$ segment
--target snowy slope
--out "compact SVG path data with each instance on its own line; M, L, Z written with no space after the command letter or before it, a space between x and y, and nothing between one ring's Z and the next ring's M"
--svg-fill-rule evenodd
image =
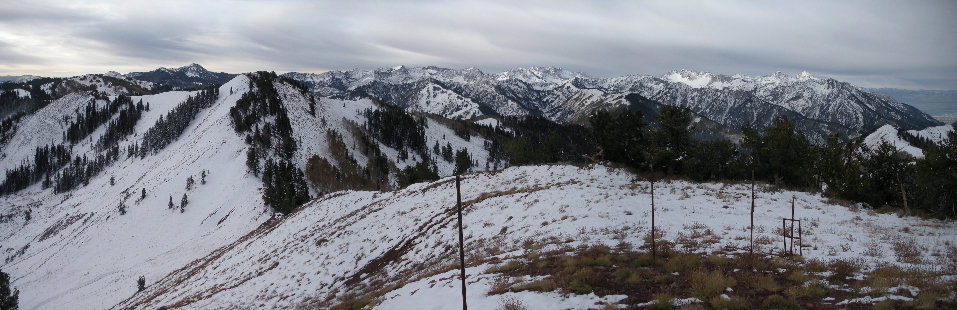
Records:
M295 156L295 162L299 163L301 169L305 170L305 163L310 156L317 155L331 161L333 160L329 150L329 143L326 139L326 130L334 130L343 136L343 140L350 148L350 153L362 167L367 163L368 158L359 151L356 142L358 137L353 134L347 122L363 127L367 120L363 114L366 109L376 110L382 108L369 99L338 99L322 98L316 99L316 116L309 115L308 105L309 99L292 86L282 83L275 83L281 99L289 111L290 121L294 130L293 134L301 145ZM488 151L484 149L485 138L474 136L468 141L458 136L444 123L428 117L425 131L426 145L430 151L435 142L442 146L451 145L454 150L467 149L474 163L484 163L488 157ZM399 160L399 151L380 143L378 146L387 158L398 170L424 160L414 153L405 160ZM454 162L444 161L441 157L430 153L429 155L436 164L439 175L449 176L454 172ZM483 170L484 166L475 165L473 170ZM395 174L390 174L391 180L395 183Z
M5 171L20 165L23 160L32 159L36 147L52 144L58 144L63 142L63 133L74 117L77 110L82 108L94 99L88 92L77 92L61 97L37 112L27 116L17 125L17 132L3 148L0 152L0 171ZM96 105L101 106L106 105L105 101L100 100ZM0 178L5 178L5 175L0 175Z
M229 242L251 230L270 217L271 212L262 205L259 191L260 181L245 173L245 145L230 126L228 111L247 84L245 76L241 76L223 86L224 93L214 106L200 113L181 138L159 153L142 159L122 159L91 180L89 185L65 194L53 194L36 186L2 199L2 212L17 216L0 224L4 257L3 270L13 276L15 286L21 290L20 301L22 309L103 309L120 301L136 292L135 281L139 275L155 280ZM158 116L179 103L189 93L168 93L142 98L151 103L151 110L137 126L136 132L144 132ZM190 202L183 213L166 208L171 195L178 207L183 193L188 193ZM189 176L197 178L196 189L185 191L185 179ZM200 184L200 170L209 170L205 185ZM118 206L122 202L128 207L126 215L119 215ZM142 188L148 193L144 200L137 202ZM27 222L23 216L27 209L31 210L31 219ZM240 91L227 96L230 87ZM108 179L115 177L116 185L111 186Z
M948 133L954 130L953 125L947 125L930 127L920 130L908 130L907 132L915 136L925 138L935 143L939 144L947 138Z
M898 135L898 129L897 129L890 125L886 125L881 127L869 135L864 139L863 144L868 146L872 151L883 143L887 143L895 147L899 151L904 152L918 158L923 158L923 150L914 146L900 138Z
M157 308L163 306L247 308L327 307L348 298L403 282L404 288L386 294L382 307L390 310L414 304L420 309L451 309L458 282L449 280L455 259L454 179L448 178L429 184L423 183L395 192L342 192L310 202L289 216L268 222L238 240L204 258L191 263L114 308ZM649 231L650 194L647 182L634 183L635 176L622 170L603 167L531 166L465 176L462 183L465 215L466 260L470 262L469 276L475 284L468 303L478 305L496 304L500 296L485 296L489 279L481 277L483 260L492 256L509 257L523 253L523 241L529 240L546 245L544 249L591 244L615 245L622 241L638 245ZM775 251L778 239L774 231L783 216L790 215L790 199L796 198L796 216L804 221L805 257L829 260L861 256L870 264L881 262L898 264L885 240L902 239L920 246L924 261L940 263L938 254L957 238L957 224L952 223L905 218L830 204L825 198L801 192L773 191L762 186L758 190L755 234L760 251ZM656 188L657 219L666 239L673 240L694 230L712 229L722 239L697 250L709 252L730 246L746 252L750 188L746 185L698 184L677 181L660 184ZM548 301L540 305L577 305L597 299L593 296L557 296L545 295L534 297ZM867 257L861 253L876 245L883 255Z
M247 76L240 76L220 87L220 98L213 106L202 111L179 138L155 156L126 158L126 147L140 141L140 136L162 116L196 92L175 91L152 95L131 97L134 102L142 101L150 106L135 127L135 133L119 143L120 160L92 179L89 184L66 193L54 194L36 184L20 192L0 198L0 240L4 271L13 275L15 286L21 290L21 304L24 309L49 308L97 309L109 307L135 293L135 279L141 275L153 282L250 232L273 216L273 211L262 205L261 181L245 171L246 145L230 124L229 110L249 87ZM364 166L366 160L356 147L347 122L361 126L365 123L364 110L381 108L368 99L350 100L324 99L318 100L316 117L308 113L309 98L290 85L278 81L274 83L289 113L295 137L301 144L293 160L303 170L307 157L314 155L330 157L324 131L337 129L352 148L351 154ZM0 164L13 167L32 157L34 147L62 142L63 122L71 120L75 110L93 99L86 92L68 95L27 117L10 143ZM468 142L459 137L442 121L428 119L427 142L468 149L476 163L485 161L484 139L473 137ZM94 143L106 130L102 126L71 148L75 156L95 156ZM414 157L404 161L398 160L398 151L379 145L386 157L400 169L423 159ZM450 175L454 164L438 159L436 164L441 175ZM185 180L191 176L197 181L196 188L186 191ZM190 201L182 214L178 209L184 192ZM208 171L205 184L200 184L202 170ZM118 210L120 204L126 205L127 213L122 216ZM141 189L147 190L146 199L140 200ZM171 198L176 208L170 210L167 206ZM112 177L117 185L109 185Z

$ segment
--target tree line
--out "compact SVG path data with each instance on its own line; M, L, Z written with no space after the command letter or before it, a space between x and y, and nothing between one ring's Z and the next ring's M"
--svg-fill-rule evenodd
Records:
M290 83L273 72L260 71L255 73L248 74L250 91L244 94L229 111L231 122L236 132L246 136L245 143L250 146L247 152L247 168L255 175L260 176L264 186L263 202L280 213L287 214L310 199L303 172L291 162L297 148L287 111L280 98L274 83ZM305 89L298 83L291 83L294 87L306 96Z
M588 119L591 126L591 134L601 159L622 163L641 173L686 177L697 181L720 180L748 180L752 178L776 185L799 189L822 190L827 196L864 202L876 208L904 209L908 212L937 217L957 217L957 201L953 189L957 184L957 133L951 132L946 140L939 145L931 143L926 145L924 159L915 158L886 143L872 149L860 143L844 143L836 133L831 134L824 145L815 145L783 115L777 116L771 125L761 132L747 124L742 127L743 138L738 145L727 139L705 140L690 139L695 130L690 109L663 105L655 128L641 121L641 112L625 111L617 115L601 110L592 112Z
M179 137L202 110L211 106L215 103L219 96L219 87L212 87L199 92L194 96L190 96L184 101L180 103L165 115L161 115L154 125L143 134L142 142L135 146L132 153L137 153L141 158L150 155L156 154Z

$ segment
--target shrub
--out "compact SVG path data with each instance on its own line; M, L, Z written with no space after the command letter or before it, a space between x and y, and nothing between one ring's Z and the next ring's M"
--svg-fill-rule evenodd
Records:
M550 279L542 279L538 280L525 284L519 286L514 289L516 291L528 291L547 292L554 291L557 287L554 281Z
M855 273L859 272L864 262L860 259L852 259L848 258L846 259L839 259L831 262L829 268L833 273L828 279L832 281L845 281L847 277L853 276Z
M661 310L674 309L674 305L672 299L669 295L665 294L656 295L655 303L650 305L645 309L657 310Z
M592 287L589 285L578 280L574 280L569 284L568 288L570 293L579 294L579 295L588 294L592 292Z
M700 262L700 258L696 255L680 253L676 253L675 255L671 256L667 262L665 263L664 268L667 272L677 272L681 273L689 271L699 266Z
M763 304L764 308L771 309L795 309L799 308L799 304L793 300L787 299L779 295L771 295L765 300Z
M499 309L504 310L523 310L528 309L523 302L517 298L513 296L508 296L501 299L499 303Z
M731 278L727 278L718 271L713 271L709 274L702 271L696 271L691 276L692 296L693 296L702 300L707 300L720 294L728 287L732 287L736 285L735 279Z
M510 261L501 265L493 266L487 269L484 273L505 273L517 270L521 265L518 261Z
M913 264L917 264L921 263L920 253L921 251L913 240L896 239L893 244L893 250L895 254L897 261L907 263Z
M711 299L709 303L713 309L747 309L749 306L746 300L742 298L736 297L730 297L728 300L720 296L716 296Z

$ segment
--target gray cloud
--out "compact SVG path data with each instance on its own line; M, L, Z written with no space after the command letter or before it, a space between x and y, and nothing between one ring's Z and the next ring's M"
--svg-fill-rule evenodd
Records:
M720 2L661 1L657 2L608 1L598 2L546 1L317 1L224 1L195 3L186 1L156 3L131 1L75 5L70 2L49 2L0 8L0 39L38 51L30 54L43 61L34 66L21 65L25 73L43 73L51 65L78 70L148 70L158 66L176 66L195 61L215 70L238 72L266 69L280 71L312 71L404 65L473 66L492 72L528 65L553 65L601 76L629 74L660 74L682 68L728 74L767 74L779 70L794 74L805 69L814 74L840 78L866 87L957 88L957 21L957 2L944 0L913 2L884 1ZM13 70L0 64L0 73Z

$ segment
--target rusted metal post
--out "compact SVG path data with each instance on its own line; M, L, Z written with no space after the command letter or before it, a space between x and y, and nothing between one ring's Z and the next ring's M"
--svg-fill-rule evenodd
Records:
M750 243L749 254L753 254L754 242L753 234L754 230L754 221L755 199L755 184L754 171L752 168L751 198L750 221Z
M651 233L652 253L653 263L656 259L656 243L655 238L656 240L655 233L655 216L654 193L654 182L652 179L651 184L651 204L652 208L651 217Z
M782 218L782 226L783 246L783 251L784 255L787 255L787 234L786 223L786 219Z
M457 206L458 220L458 233L459 237L460 259L461 283L462 285L462 304L463 310L467 310L466 293L466 276L464 258L464 244L463 223L461 196L460 183L460 176L456 175Z
M801 221L799 220L798 219L798 223L799 247L799 255L803 256L803 238Z
M790 231L791 242L790 247L790 255L792 255L793 257L794 233L795 209L795 199L793 195L792 196L792 206L791 204L792 213Z

